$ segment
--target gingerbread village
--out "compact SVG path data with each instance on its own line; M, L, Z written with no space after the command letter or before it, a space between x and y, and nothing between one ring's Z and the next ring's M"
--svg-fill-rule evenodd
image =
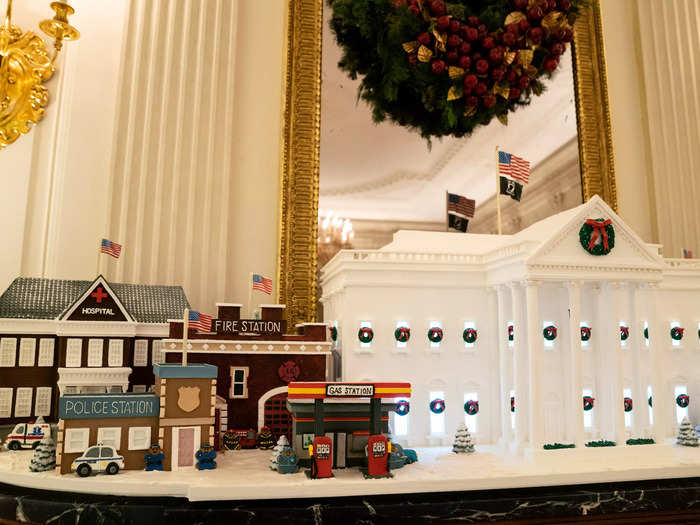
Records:
M463 235L457 240L448 234L400 231L389 246L374 251L342 251L323 268L322 279L325 323L304 323L287 330L283 304L262 304L252 319L241 318L242 304L218 303L216 317L187 314L190 305L180 287L115 284L100 276L92 282L18 278L0 298L0 418L15 428L5 442L11 453L41 456L56 474L157 470L184 472L231 468L230 476L250 459L245 449L273 450L265 469L325 479L356 467L368 478L390 477L403 465L431 460L431 473L462 470L481 455L521 457L541 466L562 453L593 465L617 456L636 462L650 454L674 473L686 473L700 465L700 451L695 429L700 339L700 267L696 262L661 258L658 246L645 244L603 200L597 197L512 235ZM48 440L54 425L55 455L52 464Z

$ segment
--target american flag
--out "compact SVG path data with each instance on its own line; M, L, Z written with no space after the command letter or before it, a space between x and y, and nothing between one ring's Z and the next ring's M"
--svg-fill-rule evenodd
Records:
M107 239L103 238L101 241L100 249L101 253L107 254L115 258L119 258L122 249L122 245L111 241Z
M475 200L466 198L466 197L456 194L448 193L448 212L452 212L460 215L466 218L473 218L475 211Z
M197 330L205 332L210 332L211 330L212 317L206 314L202 314L198 311L190 310L188 317L188 326Z
M261 291L269 295L272 293L272 279L266 278L259 274L253 274L252 279L252 289L255 290Z
M504 175L513 179L520 181L524 184L529 183L530 167L530 162L509 153L498 151L499 170L499 174Z
M693 252L690 250L684 248L683 251L683 258L690 259L694 258L693 257Z

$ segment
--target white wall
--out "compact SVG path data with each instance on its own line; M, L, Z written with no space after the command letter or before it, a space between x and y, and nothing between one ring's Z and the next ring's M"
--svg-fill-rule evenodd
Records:
M73 1L77 13L71 20L82 33L80 40L66 44L55 77L49 84L50 100L45 121L0 154L0 174L13 174L0 198L0 219L9 226L0 232L4 250L0 260L0 289L18 275L88 279L97 272L98 242L104 236L125 245L120 261L103 257L99 268L110 280L159 284L182 284L194 308L213 312L215 301L247 301L250 271L275 277L278 246L281 116L286 38L286 3L249 0L122 0L107 2ZM45 1L29 0L15 4L15 22L26 28L36 28L39 20L51 14Z

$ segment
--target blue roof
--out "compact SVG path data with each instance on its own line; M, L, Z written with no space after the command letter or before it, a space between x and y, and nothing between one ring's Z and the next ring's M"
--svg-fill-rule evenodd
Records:
M189 364L186 366L176 363L167 363L163 364L153 364L153 371L154 375L160 378L216 378L218 370L216 366L208 364Z

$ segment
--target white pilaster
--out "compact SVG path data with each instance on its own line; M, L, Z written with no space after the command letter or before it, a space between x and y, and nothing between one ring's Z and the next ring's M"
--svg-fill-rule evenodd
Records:
M612 395L613 424L614 430L614 440L618 446L626 446L626 440L624 409L623 363L623 350L620 337L619 321L622 317L622 303L624 287L624 283L616 282L611 284L611 314L615 323L616 345L610 347L611 356L612 358L611 363L613 372ZM625 352L630 351L626 347Z
M512 441L513 435L512 428L510 422L510 411L509 392L512 379L511 370L511 358L509 351L507 338L506 317L506 294L508 291L505 286L496 286L497 302L497 311L495 332L498 343L499 379L499 386L498 390L499 402L497 405L499 408L501 432L500 441L502 446L506 446Z
M538 297L538 289L539 283L535 281L526 281L526 288L527 345L529 385L529 400L528 398L530 429L530 445L534 453L542 447L544 434L542 412L542 397L540 389L543 352L543 343L540 324Z
M529 416L530 408L528 387L529 371L529 360L527 356L527 347L525 337L525 318L523 310L523 287L518 283L511 283L512 310L514 327L513 367L514 371L515 410L516 422L515 435L518 451L522 452L526 444L529 434Z
M582 388L582 357L580 327L581 295L581 281L573 281L567 283L569 314L569 386L569 399L567 417L568 434L573 435L573 441L577 448L583 448L585 444L585 438L583 417Z

